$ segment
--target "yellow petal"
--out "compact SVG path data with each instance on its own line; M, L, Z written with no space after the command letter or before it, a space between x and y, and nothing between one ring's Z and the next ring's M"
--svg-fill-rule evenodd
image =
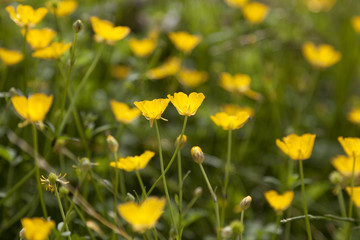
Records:
M276 144L280 149L281 150L292 159L295 160L305 160L309 158L311 156L315 139L316 135L314 134L305 134L301 136L299 136L295 134L291 134L281 140L283 140L284 141L280 141L279 139L276 140Z
M5 49L4 48L0 48L0 58L3 63L10 66L18 63L23 60L24 57L22 53L18 51L14 51Z
M11 98L11 101L15 109L19 115L25 119L29 119L28 105L28 101L26 97L24 96L15 96Z
M268 13L269 9L270 8L266 5L258 2L253 1L255 2L251 2L245 5L242 10L244 16L246 20L253 24L258 24L264 21L264 20Z
M354 203L357 207L360 207L360 187L354 187L353 190L353 195L352 199ZM350 197L351 193L351 189L350 187L346 187L346 190Z
M41 218L24 218L20 220L25 231L25 236L27 240L43 240L47 239L50 233L52 228L54 228L55 224L55 222L51 220L52 221L47 221Z
M187 54L191 53L191 52L195 46L196 46L201 42L202 38L201 36L196 35L192 35L186 32L170 32L168 36L177 49L186 53Z
M35 94L29 97L28 100L28 104L29 120L33 122L35 122L44 120L44 119L52 104L53 99L53 95L48 96L40 93L39 94Z
M290 205L292 201L294 196L294 192L290 191L288 191L283 194L279 195L276 191L272 190L269 191L265 193L265 197L267 201L270 205L275 211L283 211L287 209Z

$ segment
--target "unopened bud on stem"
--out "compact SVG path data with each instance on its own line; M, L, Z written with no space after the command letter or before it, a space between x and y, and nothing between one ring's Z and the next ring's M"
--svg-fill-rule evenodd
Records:
M252 200L253 199L249 196L248 196L244 198L243 199L240 203L240 206L242 210L245 210L249 208L251 204Z
M192 146L191 153L192 156L194 161L199 164L203 164L202 163L204 159L204 154L200 147L196 146L194 146L193 148Z

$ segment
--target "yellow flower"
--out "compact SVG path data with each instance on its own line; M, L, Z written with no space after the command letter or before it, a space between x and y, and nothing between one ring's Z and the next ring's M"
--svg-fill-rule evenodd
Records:
M34 52L33 52L32 56L36 58L47 59L56 59L60 57L62 55L71 47L72 43L68 43L66 44L63 42L54 42L49 46L42 49L37 50Z
M342 137L338 137L338 140L342 146L344 150L349 157L354 157L352 156L359 157L360 157L360 139L358 138L349 137L345 138Z
M131 69L129 66L123 65L115 65L117 66L113 66L111 70L111 73L114 78L121 79L125 79L128 75L130 73Z
M10 17L18 26L23 27L34 27L37 23L41 21L48 11L46 8L39 8L35 10L30 6L29 5L25 5L19 4L16 9L16 12L13 6L7 6L5 10L9 13Z
M337 0L304 0L306 5L309 10L313 12L328 11L332 8L336 1Z
M186 87L190 88L194 88L203 83L206 81L207 81L208 75L206 72L193 70L184 68L183 68L179 71L178 75L178 79L181 84Z
M153 52L156 47L156 40L149 38L147 38L140 40L133 38L131 38L129 42L129 45L132 52L138 57L145 57L149 55Z
M331 66L338 62L341 58L341 53L337 51L330 45L325 44L321 44L317 46L315 46L315 44L311 42L307 42L303 45L302 50L303 54L307 61L315 67L322 68L326 68Z
M352 200L357 207L360 207L360 187L354 187L353 190L353 196ZM350 197L351 193L351 189L350 187L346 187L346 190Z
M315 139L316 135L307 133L301 136L299 136L295 134L291 134L286 137L283 137L282 141L278 139L276 139L276 144L280 149L281 150L292 159L295 160L305 160L309 158L310 158L314 144Z
M353 28L356 32L360 34L360 16L353 16L351 19L351 23Z
M264 194L266 199L269 204L275 211L279 211L281 212L287 209L290 205L292 201L294 196L294 192L290 191L288 191L283 194L279 194L275 191L273 190L269 190L271 191L268 191Z
M177 110L180 115L187 116L191 116L195 115L198 109L201 105L205 97L203 93L198 93L192 92L188 97L185 93L181 92L177 92L179 93L174 93L174 96L168 95L168 97Z
M117 162L114 161L110 162L110 166L115 168L115 167L126 171L129 172L145 168L148 163L153 157L155 154L154 152L150 151L145 151L144 153L139 156L131 156L123 158L119 158Z
M258 93L250 89L250 84L251 80L250 76L249 76L245 74L236 74L233 76L230 74L225 72L220 74L220 86L221 86L226 90L230 92L237 93L245 94L247 96L255 100L260 100L262 96Z
M134 202L129 202L122 204L118 205L118 210L123 219L127 222L131 224L134 231L139 232L143 232L148 229L154 228L158 220L162 214L164 210L166 202L165 198L149 197L139 205Z
M30 45L35 50L44 48L48 46L54 37L56 33L55 31L49 28L45 28L41 29L29 29L27 33L26 40ZM22 29L22 34L25 35L25 29Z
M22 53L18 51L9 50L2 48L0 48L0 58L2 62L6 65L14 65L18 63L23 60L24 57Z
M235 115L239 112L245 112L251 117L255 116L254 115L254 111L253 108L249 107L243 107L233 104L227 104L222 107L222 111L230 115Z
M94 30L95 34L94 38L97 42L101 42L105 41L107 44L112 45L117 41L122 39L126 37L130 32L130 27L120 26L115 27L113 23L109 21L105 20L102 20L94 16L90 18L93 30Z
M37 217L33 218L25 218L21 219L21 222L23 227L25 231L25 238L28 240L43 240L47 239L51 231L51 229L55 227L55 223L53 220L47 221L41 218Z
M172 32L167 35L178 50L182 51L187 54L191 53L194 48L195 47L201 42L202 38L201 36L196 35L192 35L186 32Z
M266 5L258 2L252 2L245 5L242 10L244 17L246 20L253 24L258 24L263 22L268 13L269 9L270 8Z
M134 121L140 114L140 113L139 109L135 108L130 108L127 104L120 102L114 101L116 100L111 100L111 107L114 114L117 120L117 121L121 122L125 124L128 124Z
M179 58L175 57L171 57L162 65L156 68L152 69L147 72L147 76L148 78L153 80L157 79L161 79L170 76L175 75L179 70L181 65L181 61Z
M242 8L248 1L249 0L225 0L225 1L229 6L238 8Z
M32 122L36 122L43 121L52 104L53 99L53 95L47 96L41 93L37 93L27 98L23 96L15 96L11 98L11 101L15 109L19 115L28 121Z
M224 112L219 112L214 115L210 116L212 121L218 126L225 130L228 130L239 129L249 120L249 116L248 113L244 112L239 112L235 114L237 115L231 115Z
M357 124L360 124L360 108L354 108L348 113L347 118L350 122Z
M63 1L59 1L56 3L47 2L47 6L53 14L54 14L58 17L61 17L69 15L75 11L78 5L78 4L76 1L72 0L65 0Z
M353 157L346 156L342 155L339 155L331 160L332 165L336 168L336 170L346 177L351 177L352 173L353 165ZM355 169L354 173L356 177L357 176L360 174L360 158L356 158L355 161Z
M170 101L170 99L163 99L159 98L161 99L155 99L151 101L146 101L148 100L142 101L138 101L134 102L135 106L140 110L145 118L150 121L150 126L152 126L154 121L154 120L161 119L167 121L167 120L161 117L162 113L164 112Z

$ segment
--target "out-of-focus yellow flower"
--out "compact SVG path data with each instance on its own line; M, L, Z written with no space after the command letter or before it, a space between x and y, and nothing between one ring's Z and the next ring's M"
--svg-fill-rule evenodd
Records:
M236 74L233 76L230 74L225 72L220 74L220 86L221 86L226 90L230 92L235 92L243 94L254 100L260 100L262 96L258 93L250 89L250 84L251 80L250 76L249 76L245 74Z
M354 108L348 113L347 118L350 122L357 124L360 124L360 108Z
M150 128L153 124L154 120L161 119L166 121L168 120L161 117L161 116L163 112L164 112L170 101L170 99L163 99L159 98L161 99L155 99L151 101L146 101L148 100L142 101L138 101L134 102L135 106L140 110L145 118L150 121Z
M241 8L249 1L247 0L225 0L225 1L227 4L228 5L232 7Z
M308 133L301 136L299 136L295 134L291 134L286 137L283 137L282 142L280 139L276 139L276 144L280 149L281 150L292 159L295 160L305 160L309 158L311 156L316 136L315 134L311 134Z
M172 32L168 34L169 38L178 50L182 51L187 54L190 54L195 47L201 42L202 38L201 36L196 35L192 35L186 32Z
M55 31L49 28L45 28L41 29L29 29L26 36L26 40L30 45L35 50L44 48L48 46L53 39L56 33ZM22 29L22 34L25 35L25 29Z
M346 156L342 155L339 155L337 156L331 160L332 165L336 168L336 170L346 177L351 177L352 173L353 165L353 157ZM355 168L354 172L355 176L358 176L360 173L360 158L356 158L355 161Z
M142 39L140 40L133 38L131 40L130 38L129 44L131 51L138 57L145 57L149 55L153 52L156 47L156 40L149 38Z
M47 2L47 6L53 14L54 14L58 17L61 17L69 15L75 11L78 5L77 1L71 0L66 0L62 1L59 1L56 3Z
M124 170L128 172L145 168L148 163L153 157L155 154L154 152L150 151L145 151L144 153L139 156L131 156L123 158L119 158L117 162L114 161L110 162L110 166L116 168L118 168Z
M281 212L287 209L290 205L292 201L294 196L294 192L292 191L288 191L283 194L279 194L275 191L273 190L271 190L264 193L265 197L270 206L276 211L279 212Z
M360 34L360 16L353 16L351 19L351 24L353 28L356 32Z
M47 239L51 231L51 229L55 227L55 223L53 220L47 221L41 218L37 217L33 218L25 218L21 219L21 222L23 227L25 231L25 238L28 240L43 240Z
M243 107L233 104L227 104L223 106L222 107L222 111L230 115L235 115L239 112L245 112L251 117L255 116L254 115L254 112L253 108L249 107Z
M178 79L181 84L186 87L190 88L194 88L203 83L206 81L207 81L208 75L206 72L193 70L184 68L183 68L179 71L178 75Z
M129 202L122 204L118 205L118 210L123 219L127 222L131 224L134 231L139 232L143 232L148 229L154 228L158 220L162 214L164 210L166 202L165 198L149 197L139 205L134 202Z
M354 187L353 190L353 195L352 200L357 207L360 207L360 187L358 186L359 187ZM351 187L346 187L346 190L350 197L351 193Z
M181 92L177 92L179 93L174 93L174 96L168 95L168 97L177 110L180 115L186 116L190 116L195 115L198 109L201 105L205 97L203 93L200 93L192 92L188 97L185 93Z
M251 2L242 7L244 8L242 10L245 19L249 22L253 24L258 24L263 22L269 11L269 7L267 5L257 2Z
M341 53L337 51L330 45L325 44L321 44L317 46L315 46L315 44L311 42L307 42L303 45L302 50L303 54L307 61L315 67L322 68L326 68L331 66L338 62L341 58Z
M6 65L14 65L18 63L23 60L24 57L22 53L18 51L3 49L5 48L0 48L0 58L2 62Z
M136 108L130 108L126 103L118 102L114 100L111 100L111 107L114 114L117 120L118 121L123 123L128 124L132 123L140 114L141 112Z
M67 44L63 42L54 42L49 46L42 49L37 50L34 52L33 52L32 56L36 58L47 59L56 59L60 57L62 55L71 47L72 43L67 43Z
M117 66L113 66L111 70L111 74L114 78L121 79L125 79L127 77L131 70L131 67L130 67L126 65L115 65Z
M15 96L11 98L11 101L14 107L18 114L28 121L32 122L36 122L43 121L52 104L53 99L53 95L47 96L46 95L41 93L37 93L27 98L24 96Z
M158 67L152 69L147 72L147 76L148 78L153 80L160 79L170 76L175 75L180 69L181 64L181 60L179 58L175 57L171 57L162 65Z
M155 41L157 40L160 33L160 30L157 28L152 29L150 32L149 32L147 36L148 38L153 40Z
M337 0L304 0L305 2L305 4L310 11L315 12L328 11L332 8L336 1Z
M130 33L130 28L125 26L119 26L115 27L113 23L109 21L105 20L102 20L94 16L90 18L93 30L94 30L95 34L94 38L97 42L101 42L105 41L107 44L111 45L115 44L115 42L124 38Z
M338 137L338 140L346 153L349 157L351 157L355 156L356 158L360 157L360 139L358 138L349 137L345 138L342 137Z
M46 8L39 8L35 10L29 5L25 5L19 4L16 9L12 6L7 6L5 10L9 13L10 17L18 26L23 27L30 27L28 28L34 27L37 23L41 21L48 11Z
M225 130L228 130L239 129L248 121L249 117L248 113L244 112L239 112L235 114L237 115L230 115L224 112L219 112L214 115L210 116L212 121L218 126Z

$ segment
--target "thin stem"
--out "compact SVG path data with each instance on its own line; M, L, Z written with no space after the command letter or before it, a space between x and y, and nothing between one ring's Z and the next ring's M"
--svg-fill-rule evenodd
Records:
M282 215L282 211L281 213L277 213L276 220L276 227L274 232L272 236L272 240L276 240L278 236L278 234L277 234L280 224L280 220Z
M115 166L117 167L113 168L115 169L115 176L114 193L114 198L113 207L114 213L116 216L117 210L117 201L118 185L119 180L118 173L119 169L118 168L118 161L117 152L115 152L113 153L116 165ZM114 220L114 224L117 225L117 221L116 223L117 218L115 216Z
M342 190L340 184L337 184L336 187L338 200L341 214L341 216L345 218L346 216L347 218L346 213L346 209L343 195Z
M159 153L160 163L162 176L163 184L167 201L169 208L172 221L173 224L176 231L176 233L179 237L179 233L176 224L174 216L172 209L170 197L168 191L166 179L165 174L163 158L162 153L161 141L160 136L157 120L154 121L155 125L155 129L157 138Z
M219 207L217 197L212 187L205 171L202 165L203 164L199 164L200 168L205 180L212 197L215 204L216 223L216 229L217 239L219 240L221 239L220 228L220 220Z
M241 221L240 219L242 226L243 224L243 222L245 210L242 210L241 213ZM240 240L244 239L243 238L243 231L245 230L241 231L240 236Z
M183 212L183 216L185 216L187 213L189 211L199 198L201 196L199 195L195 195L188 204Z
M154 240L155 240L159 239L157 237L157 231L155 227L153 229Z
M178 181L179 187L178 185L179 191L179 222L180 238L181 240L182 230L182 201L183 191L182 193L183 187L182 171L181 158L181 154L180 150L177 154L178 162ZM181 141L181 139L178 140Z
M28 67L27 64L27 48L26 50L27 43L26 45L27 41L28 29L29 27L26 25L24 29L25 29L24 37L23 48L23 52L24 60L23 58L24 66L24 80L23 84L24 90L23 88L24 94L27 88L28 69L26 68Z
M65 228L67 232L71 232L70 231L67 224L67 219L66 219L64 211L62 205L58 191L56 182L54 185L55 194L59 207ZM71 236L69 234L68 239L71 240Z
M301 184L302 196L304 211L306 227L308 238L310 240L312 240L311 230L310 223L308 215L308 211L305 194L304 178L303 169L302 160L298 160L299 162L299 169L301 181Z
M223 199L221 214L221 223L220 227L222 227L224 226L226 205L225 203L227 199L227 191L229 179L229 174L231 167L231 156L232 138L232 129L228 130L228 134L227 145L228 143L227 150L227 156L225 168L225 172L224 185L222 197Z
M164 172L164 174L166 174L170 168L172 164L175 159L175 157L180 149L181 141L179 141L177 145L174 153L166 168ZM155 182L152 186L147 193L146 197L148 197L156 186L161 179L162 179L163 175L161 175ZM187 122L188 116L185 116L183 125L182 130L180 136L180 138L181 140L184 134Z
M41 186L40 177L40 172L38 164L38 145L37 132L36 128L35 123L32 123L32 132L33 138L34 152L34 156L36 173L36 177L38 192L40 197L40 201L42 209L45 219L49 218L48 217L46 207L44 201L43 194Z
M136 175L140 185L144 199L147 199L145 198L146 196L146 191L142 180L141 177L140 173L138 169L135 170L136 174Z
M351 184L350 191L349 206L348 217L351 218L353 218L352 217L353 209L352 211L353 203L353 196L354 182L355 170L356 156L354 152L353 153L353 163L352 167ZM347 231L346 235L346 239L350 239L351 237L351 223L348 223Z

